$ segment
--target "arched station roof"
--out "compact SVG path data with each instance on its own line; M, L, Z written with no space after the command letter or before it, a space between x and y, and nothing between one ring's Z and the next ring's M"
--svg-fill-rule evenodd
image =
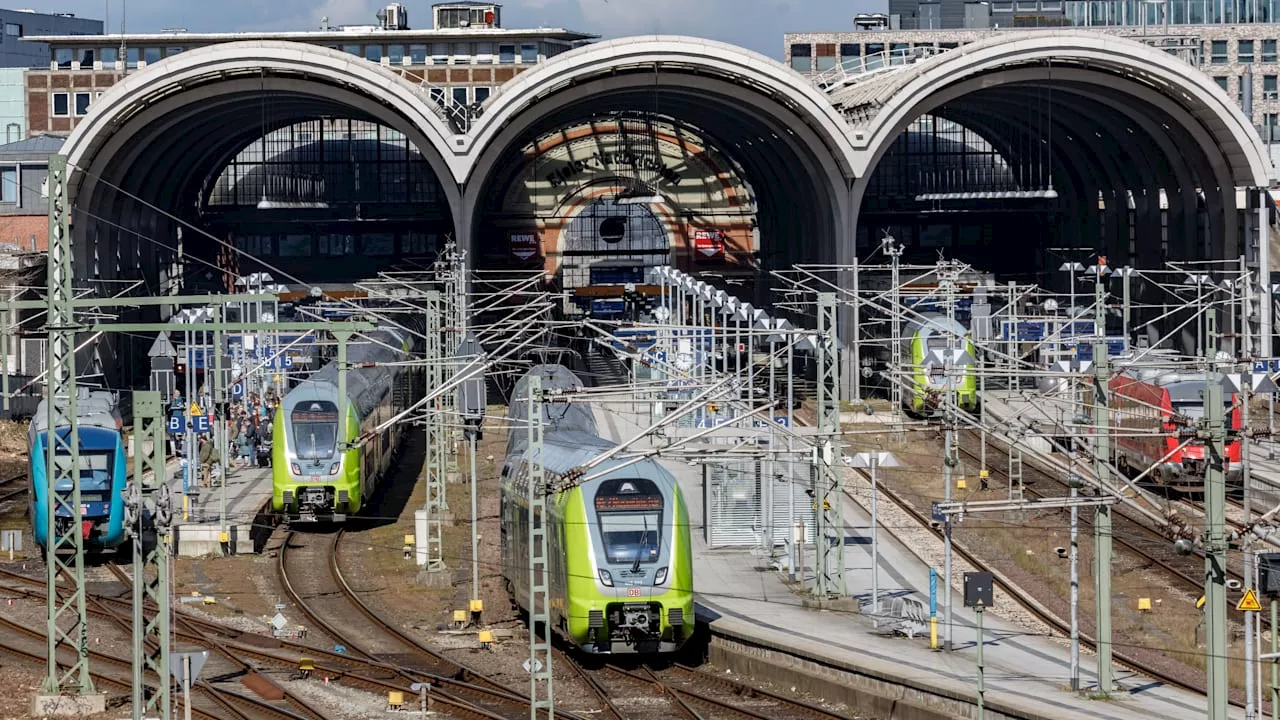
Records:
M188 191L242 149L271 130L303 120L336 115L376 121L405 133L442 180L452 179L460 162L446 140L453 133L435 105L425 98L420 87L377 65L330 48L307 44L271 41L244 41L202 47L171 57L125 77L95 103L89 115L78 125L63 149L71 166L71 196L79 203L101 201L102 181L153 202L189 203L190 198L174 196ZM454 213L459 199L455 182L441 182Z
M1179 131L1194 139L1226 182L1242 187L1267 185L1273 173L1266 148L1237 104L1205 74L1183 60L1145 44L1125 38L1089 32L1021 30L999 34L833 90L830 98L849 118L851 140L859 150L858 176L869 173L893 139L918 116L1004 85L1062 90L1059 102L1077 107L1083 102L1098 103L1115 108L1136 121L1179 126Z

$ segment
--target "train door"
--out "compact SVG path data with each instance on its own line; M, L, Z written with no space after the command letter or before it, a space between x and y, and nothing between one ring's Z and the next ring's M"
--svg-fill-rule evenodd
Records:
M594 201L577 215L566 228L561 246L561 283L567 289L592 285L591 266L600 261L632 260L645 267L663 266L669 262L670 244L667 230L648 205L627 203L615 198L602 198Z

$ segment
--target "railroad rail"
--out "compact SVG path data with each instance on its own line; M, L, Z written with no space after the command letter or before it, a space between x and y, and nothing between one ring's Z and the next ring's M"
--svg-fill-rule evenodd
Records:
M1035 617L1064 636L1070 633L1069 623L1038 603L1030 601L1022 588L1017 588L993 565L981 559L953 539L952 546L954 552L976 569L992 573L995 582L1012 598ZM1112 655L1114 660L1142 674L1169 685L1202 695L1206 694L1206 686L1149 666L1131 654L1112 647ZM880 482L877 487L881 493L939 540L945 539L942 527L936 527L926 515L884 482ZM1096 651L1096 639L1082 631L1079 635L1081 644ZM860 468L850 468L850 470L869 482L871 474ZM858 502L847 488L844 493L851 501ZM1243 703L1232 698L1231 703L1238 707L1243 707ZM795 422L808 425L807 420L797 417Z
M482 718L525 718L529 712L529 698L431 649L379 617L354 592L340 570L339 550L345 531L340 530L330 537L288 532L278 554L278 571L281 583L288 597L311 622L334 640L342 643L350 650L408 683L427 682L439 689L432 690L432 699L450 705L451 712ZM326 556L328 574L316 572L315 562L307 565L311 572L306 576L313 589L308 590L301 586L299 573L289 570L296 552L304 548L322 551ZM378 646L396 650L397 657L403 657L405 650L416 666L384 662L377 651ZM327 614L318 608L317 597L327 604L337 602L342 612ZM575 720L584 720L571 714L561 712L556 714ZM361 623L363 627L353 631L352 625ZM358 640L351 637L358 631L361 636Z
M10 499L28 493L28 488L26 484L22 483L17 487L8 487L11 485L28 477L25 471L6 478L0 479L0 503Z

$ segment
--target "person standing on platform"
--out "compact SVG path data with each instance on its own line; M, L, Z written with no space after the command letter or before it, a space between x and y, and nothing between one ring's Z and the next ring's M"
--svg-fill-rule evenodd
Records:
M215 451L214 444L202 436L199 441L200 482L201 488L207 488L211 486L211 477L212 467L215 457Z

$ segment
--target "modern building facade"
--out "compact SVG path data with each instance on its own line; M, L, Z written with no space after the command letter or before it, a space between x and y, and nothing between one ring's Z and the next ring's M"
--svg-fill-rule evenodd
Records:
M42 13L31 10L0 9L0 67L15 68L43 67L48 60L48 45L28 39L35 36L101 35L104 31L104 21L80 18L70 14Z
M379 12L377 25L347 26L300 32L198 33L183 32L95 36L55 35L32 38L47 45L39 70L27 73L28 133L69 133L87 113L95 100L124 75L196 48L243 41L286 41L329 47L390 69L414 82L429 85L438 103L455 107L484 102L496 87L543 61L594 39L594 35L563 29L506 29L501 26L501 6L490 3L459 2L433 5L432 30L410 30L407 10L395 3Z
M66 138L42 135L0 145L0 250L33 252L47 250L48 220L48 203L45 185L48 172L48 158L62 147Z
M1277 22L1280 18L1280 1L1274 0L1216 2L1207 0L888 0L888 15L861 15L859 25L870 27L879 24L894 30L926 30L1030 27L1047 28L1066 26L1081 27L1109 27L1118 26L1160 28L1167 25L1227 25Z

